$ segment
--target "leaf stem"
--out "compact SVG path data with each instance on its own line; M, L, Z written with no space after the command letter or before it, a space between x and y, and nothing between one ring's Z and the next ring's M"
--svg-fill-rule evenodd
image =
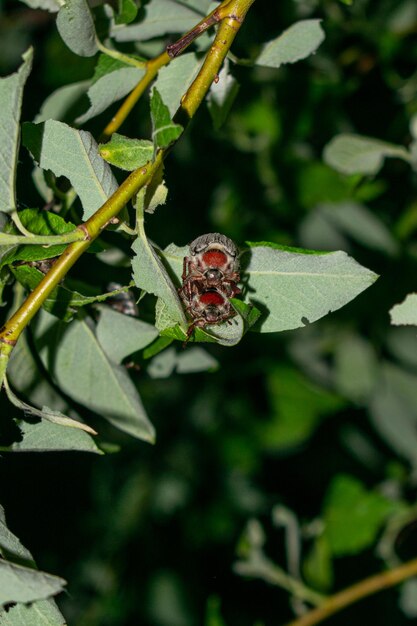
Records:
M18 244L27 245L42 245L46 246L68 244L77 241L81 241L85 239L85 233L77 228L69 232L59 235L52 235L48 236L44 235L35 235L32 233L28 236L0 233L0 246L7 245L14 245Z
M122 53L116 50L109 48L102 43L97 37L96 39L96 44L98 49L104 54L110 57L123 62L123 63L139 68L146 68L147 62L145 61L141 61L130 56Z
M370 595L400 583L413 576L417 575L417 558L416 558L393 569L371 576L329 597L318 607L310 611L301 617L290 622L285 626L313 626L325 620L334 614L356 602Z

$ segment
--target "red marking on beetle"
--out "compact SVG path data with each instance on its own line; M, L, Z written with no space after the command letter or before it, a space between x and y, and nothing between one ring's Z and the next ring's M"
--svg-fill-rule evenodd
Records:
M217 249L213 249L208 251L203 254L203 260L205 264L209 267L220 267L224 266L227 262L227 257L225 253Z
M220 305L224 303L225 299L223 296L216 291L208 291L204 293L199 297L200 302L201 302L206 305Z

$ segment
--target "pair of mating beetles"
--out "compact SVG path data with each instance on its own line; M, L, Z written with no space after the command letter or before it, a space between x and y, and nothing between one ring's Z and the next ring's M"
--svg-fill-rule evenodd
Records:
M208 325L215 324L228 320L236 314L229 300L242 292L236 284L240 281L239 252L237 247L232 240L219 233L211 233L200 236L189 245L190 254L184 258L182 284L179 293L191 322L187 334L187 341L196 327L203 328Z

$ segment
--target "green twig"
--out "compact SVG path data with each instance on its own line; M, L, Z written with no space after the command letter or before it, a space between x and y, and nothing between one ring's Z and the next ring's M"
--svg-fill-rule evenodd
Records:
M21 244L24 245L42 245L46 246L68 244L77 241L85 240L86 236L82 230L77 228L69 232L59 235L52 235L48 236L42 235L35 235L31 232L28 236L0 233L0 246Z

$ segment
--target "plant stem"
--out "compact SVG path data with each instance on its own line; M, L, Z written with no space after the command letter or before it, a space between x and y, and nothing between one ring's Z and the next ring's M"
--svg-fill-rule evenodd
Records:
M300 599L308 602L316 606L320 606L325 602L326 597L306 586L302 581L288 574L281 568L272 562L261 553L256 552L249 561L239 561L234 565L234 569L240 576L255 578L259 578L270 584L278 586Z
M10 354L22 331L41 307L45 300L91 243L141 188L148 184L173 146L158 151L154 161L148 163L131 173L112 196L106 201L100 209L83 224L77 227L84 235L84 239L70 244L22 305L0 330L0 383L4 374ZM220 70L223 61L248 11L254 0L235 0L221 4L219 10L230 6L233 10L230 15L225 13L215 38L198 75L183 98L180 108L175 117L185 117L184 125L191 119L204 99L209 88ZM170 60L166 52L147 64L147 73L137 87L143 91L150 80L150 73L155 75L160 67ZM109 126L118 122L120 118L115 121L116 115Z
M216 36L208 52L202 67L196 78L184 96L181 101L181 106L174 119L175 121L179 120L183 123L184 114L191 119L194 115L217 75L235 37L245 17L248 10L255 0L232 0L219 6L217 10L221 20ZM230 14L225 10L230 8Z
M18 244L27 245L41 245L45 246L66 244L85 239L85 233L81 230L77 228L69 232L59 235L52 235L48 236L44 235L37 235L31 234L31 236L16 235L0 233L0 246L5 245L14 245Z
M163 53L146 63L145 74L134 89L128 96L107 126L105 128L101 136L101 141L105 141L110 138L112 134L118 130L129 114L141 96L163 66L167 65L171 60L171 59L165 50Z
M219 12L220 6L215 9L207 16L196 25L196 26L174 43L167 46L167 52L171 59L175 58L181 54L192 42L209 28L220 21ZM227 0L227 4L230 0ZM225 2L221 3L225 5Z
M339 592L328 598L318 607L310 611L303 616L288 623L286 626L313 626L325 620L335 613L368 596L382 590L398 584L413 576L417 575L417 558L393 569L367 578Z
M122 62L126 64L137 68L141 68L146 69L147 61L140 61L128 55L122 53L118 51L107 47L96 37L96 44L99 50L104 54Z

